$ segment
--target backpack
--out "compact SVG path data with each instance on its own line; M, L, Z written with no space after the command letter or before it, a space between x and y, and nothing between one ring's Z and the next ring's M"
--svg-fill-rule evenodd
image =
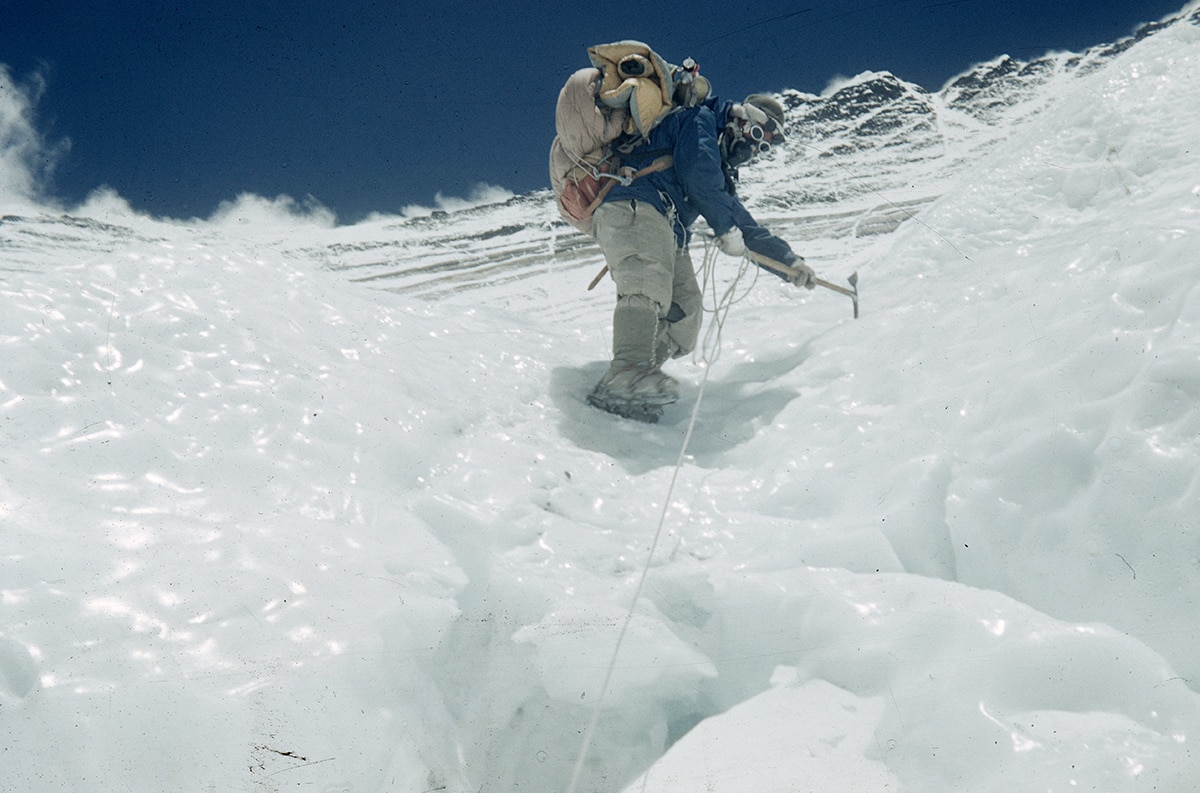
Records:
M629 40L587 49L593 66L573 73L560 92L556 108L556 135L550 150L550 177L560 215L569 223L589 236L592 232L591 216L612 186L670 166L670 157L660 158L650 166L637 172L623 171L611 144L622 135L644 138L665 116L681 107L693 107L709 96L710 84L698 74L698 66L689 57L682 66L672 66L641 42Z

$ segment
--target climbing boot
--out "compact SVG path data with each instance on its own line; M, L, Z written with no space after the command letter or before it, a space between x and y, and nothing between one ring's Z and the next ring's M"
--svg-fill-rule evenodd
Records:
M640 364L631 366L611 367L587 398L588 402L597 408L616 415L648 423L656 423L661 416L666 405L676 402L679 397L678 383L652 364Z

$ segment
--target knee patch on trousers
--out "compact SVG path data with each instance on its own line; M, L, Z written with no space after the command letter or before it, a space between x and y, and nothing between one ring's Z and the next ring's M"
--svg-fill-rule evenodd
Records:
M656 317L662 317L662 306L652 298L644 294L634 293L636 294L619 295L617 299L617 304L618 308L623 306L627 308L638 310L649 310L654 312Z

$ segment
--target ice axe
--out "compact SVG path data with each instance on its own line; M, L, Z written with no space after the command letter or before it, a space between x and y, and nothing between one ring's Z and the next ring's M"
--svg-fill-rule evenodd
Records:
M856 271L847 279L850 284L850 288L839 285L818 277L814 278L816 285L850 297L853 303L853 315L855 319L859 319L859 303L857 286L858 276ZM798 269L758 253L748 250L747 255L757 264L767 269L786 275L791 282L801 273Z

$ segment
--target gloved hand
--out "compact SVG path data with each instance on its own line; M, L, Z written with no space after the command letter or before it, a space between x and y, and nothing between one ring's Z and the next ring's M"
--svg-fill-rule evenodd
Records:
M746 250L742 233L738 227L735 226L717 238L717 244L720 250L727 255L735 257L740 257L744 255Z
M816 285L816 275L814 269L808 266L803 258L799 256L796 256L788 262L790 267L797 271L796 275L787 278L792 284L803 287L810 290L814 289Z

